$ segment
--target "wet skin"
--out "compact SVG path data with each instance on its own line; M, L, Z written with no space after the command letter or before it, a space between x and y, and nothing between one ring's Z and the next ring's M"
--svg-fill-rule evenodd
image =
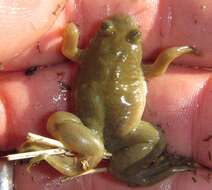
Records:
M84 50L78 49L79 32L75 25L71 23L66 28L64 35L63 54L71 60L81 63L81 69L75 86L76 104L76 115L66 112L56 112L48 119L47 128L51 135L63 143L66 148L79 154L75 157L70 157L66 155L43 156L32 159L31 164L41 160L45 160L62 174L73 177L78 175L89 169L95 168L104 157L107 152L112 153L111 163L108 170L115 176L131 185L135 185L144 186L151 185L177 172L192 170L192 163L186 159L165 153L166 142L163 134L159 128L146 121L141 120L146 101L147 90L146 79L163 74L172 60L186 53L192 53L196 50L187 46L170 48L162 52L153 65L141 65L142 58L141 35L138 27L131 17L124 15L120 15L109 18L102 23L96 35L92 40L88 48ZM48 148L43 146L30 143L26 143L21 147L22 151L26 151L30 148L34 150Z

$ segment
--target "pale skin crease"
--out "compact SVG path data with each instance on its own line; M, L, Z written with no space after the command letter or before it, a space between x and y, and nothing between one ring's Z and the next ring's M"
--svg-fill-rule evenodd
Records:
M161 85L162 85L162 84L161 83ZM171 96L171 95L170 94L170 96Z

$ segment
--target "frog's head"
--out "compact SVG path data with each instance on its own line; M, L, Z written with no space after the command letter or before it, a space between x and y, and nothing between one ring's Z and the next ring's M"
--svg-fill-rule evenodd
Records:
M104 55L109 54L113 57L117 54L117 55L122 54L130 54L136 56L139 54L141 57L141 34L137 25L134 21L133 18L127 15L118 15L111 17L103 21L96 36L94 40L96 45L98 44L98 46L96 46L97 51L103 51L101 50L105 51L100 54Z
M136 43L140 43L140 39L141 35L138 27L130 16L126 15L116 15L102 22L99 33L101 35L99 36L106 37L117 38L120 40L129 41L127 42Z

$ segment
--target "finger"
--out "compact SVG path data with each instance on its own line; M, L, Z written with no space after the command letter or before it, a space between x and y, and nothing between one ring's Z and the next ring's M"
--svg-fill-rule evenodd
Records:
M38 39L28 48L24 50L21 54L11 58L6 61L3 62L4 67L3 69L8 71L13 70L17 71L19 70L23 70L30 67L34 65L46 65L55 64L57 63L64 62L65 58L61 53L60 48L61 50L62 35L64 27L67 23L68 22L72 19L73 15L74 4L73 0L69 0L52 27L45 33L43 33L42 37ZM53 1L50 2L53 3Z
M212 161L208 158L208 152L212 150L210 139L208 141L204 141L210 133L211 127L210 125L211 121L210 112L211 108L210 103L212 85L210 82L211 73L205 71L176 67L172 67L166 75L154 79L148 82L148 90L147 105L144 119L160 126L164 129L170 151L187 156L192 156L199 162L208 166L211 166ZM45 165L33 168L32 173L27 173L24 165L16 167L16 181L17 189L27 189L30 187L36 189L46 189L44 188L65 190L69 188L78 189L127 189L125 190L131 189L124 184L111 177L110 175L101 174L92 176L92 175L87 176L63 183L61 182L63 178L55 171ZM151 190L156 190L169 188L171 190L190 189L194 190L199 189L207 190L211 188L211 173L204 171L199 171L197 174L187 173L176 175L150 188ZM138 188L144 190L147 188Z
M0 4L0 39L1 43L0 48L0 62L2 63L13 57L21 52L41 37L42 34L47 31L50 26L51 26L64 5L65 0L48 1L44 1L40 0L41 1L32 1L28 2L22 1L13 1L13 4L9 1L1 1Z
M68 190L72 189L77 190L88 190L97 189L106 190L110 189L117 190L134 190L132 189L141 190L182 190L180 189L187 190L200 190L198 189L205 190L210 190L212 184L210 174L206 172L202 171L197 172L196 174L190 173L179 174L171 177L153 186L146 188L135 188L129 187L125 184L118 181L108 174L98 174L90 175L78 178L71 180L65 180L64 177L59 176L53 169L48 167L47 165L42 164L32 169L32 173L27 173L25 165L17 165L15 171L15 190L25 190L29 189L34 190L38 189L43 190L48 189L53 190L57 189L58 190Z
M181 45L190 45L196 47L203 54L199 57L189 56L185 56L177 61L177 62L201 66L212 66L210 61L212 57L211 50L211 35L212 25L210 21L212 5L210 0L195 1L191 0L185 1L181 0L175 1L176 0L162 1L158 0L152 1L145 1L139 0L137 1L125 0L123 4L123 0L87 0L77 1L69 0L68 3L52 29L46 34L29 49L25 50L21 55L9 60L4 63L5 70L13 70L22 69L33 65L48 64L55 63L64 59L60 52L61 40L61 34L63 29L67 22L72 21L76 23L80 28L81 40L81 47L87 46L89 41L95 33L100 22L111 15L123 13L132 15L140 26L140 29L142 33L144 52L144 59L148 60L155 57L161 49L172 46ZM26 36L23 32L22 35Z
M211 106L211 100L212 96L211 91L212 85L210 72L185 68L175 67L169 69L169 72L165 75L155 78L148 83L148 87L149 91L147 101L145 116L146 120L155 123L163 128L169 145L169 150L187 156L192 157L196 160L208 166L212 167L212 161L210 157L212 150L212 140L209 136L212 134L211 123L212 120L210 116L212 111Z
M1 126L0 131L0 150L9 150L15 148L22 143L26 136L27 132L34 132L46 135L46 122L50 114L56 111L63 110L70 110L72 101L71 90L71 82L73 79L76 72L76 67L70 65L60 64L60 65L49 68L38 70L33 74L27 75L23 72L6 73L2 73L0 76L0 123Z

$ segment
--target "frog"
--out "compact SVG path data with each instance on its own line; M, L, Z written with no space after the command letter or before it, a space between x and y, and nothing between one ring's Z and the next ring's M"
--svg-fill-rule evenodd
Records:
M97 167L107 153L111 154L110 163L108 169L109 172L118 179L132 186L148 186L159 182L174 173L193 170L192 162L189 159L174 155L166 151L167 144L165 136L160 127L142 119L146 103L147 91L147 81L153 77L159 76L165 73L171 62L182 55L196 52L195 48L188 46L183 46L171 47L162 51L153 64L142 64L142 39L139 25L135 21L133 17L126 14L110 16L101 23L95 35L91 40L87 48L83 49L79 49L79 30L74 23L69 23L65 29L63 38L62 53L71 61L79 63L80 69L74 88L75 104L75 112L74 113L60 111L53 114L49 117L47 124L47 129L53 137L63 143L66 148L76 154L76 156L62 155L44 155L31 160L31 164L44 160L61 173L66 176L72 177L77 176L86 171ZM40 145L33 149L41 149Z

